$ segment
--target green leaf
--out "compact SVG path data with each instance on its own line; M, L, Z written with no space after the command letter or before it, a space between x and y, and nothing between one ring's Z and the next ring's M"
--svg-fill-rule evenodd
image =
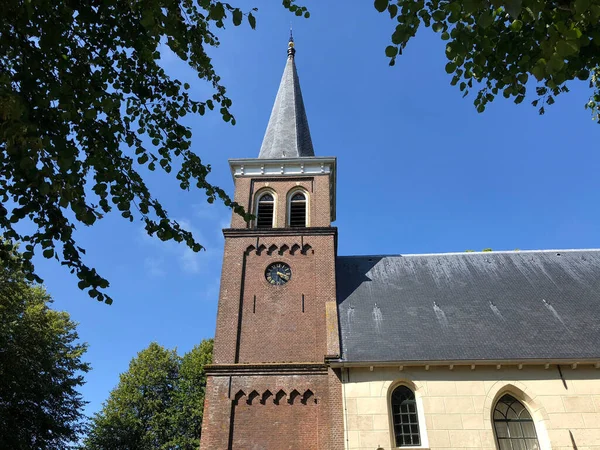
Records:
M465 14L471 15L477 11L478 11L481 6L481 0L464 0L463 5L463 7Z
M442 31L444 28L444 24L440 22L435 22L432 26L433 31L437 33L438 32Z
M575 12L578 14L582 14L586 12L590 6L590 0L575 0Z
M256 20L253 14L251 13L249 13L248 16L248 21L252 29L255 29L256 27Z
M577 78L581 80L586 80L588 79L590 75L590 71L588 70L582 70L577 74Z
M478 66L480 67L484 67L486 63L487 60L485 56L481 53L478 53L473 59L474 63Z
M456 64L451 62L449 63L447 63L445 67L445 71L449 74L454 72L456 69Z
M43 256L46 258L52 258L54 255L54 250L52 248L48 248L43 251Z
M546 61L544 59L540 59L532 69L531 71L538 81L540 81L544 79L546 75L545 69L546 65Z
M504 0L504 6L507 12L512 18L516 19L521 14L522 4L522 0Z
M446 19L446 13L442 10L437 10L432 14L432 18L436 21L440 22Z
M551 58L546 66L546 72L551 75L556 73L560 71L564 66L564 61L562 57L558 55L554 54Z
M477 25L485 29L486 28L490 26L493 22L494 19L492 15L489 11L484 11L479 17L477 21Z
M210 16L213 20L218 21L222 20L225 16L225 11L223 3L219 2L218 2L211 8L210 12Z
M564 34L567 39L571 40L575 40L581 38L582 34L581 30L579 28L575 27L574 28L567 30Z
M556 45L556 51L559 56L564 58L571 55L576 54L579 50L577 43L574 41L558 41Z
M387 57L395 57L398 53L398 48L395 46L387 46L385 50L385 53Z
M243 15L241 10L236 8L233 12L232 17L232 21L235 26L239 26L242 22Z
M387 9L390 15L390 18L395 18L398 12L398 6L394 4L390 4Z
M374 6L377 11L381 13L382 12L383 12L387 9L389 1L387 0L375 0L374 2Z
M517 32L521 30L523 26L523 22L520 20L514 20L511 25L511 29L514 31L518 31Z
M401 44L404 40L405 36L406 36L404 28L402 25L398 25L395 30L391 37L392 43L397 45Z
M142 15L140 23L144 28L149 28L153 26L155 21L154 15L154 11L153 11L149 9L145 9L142 11Z
M459 14L461 13L461 5L459 1L455 0L448 4L446 8L452 15Z

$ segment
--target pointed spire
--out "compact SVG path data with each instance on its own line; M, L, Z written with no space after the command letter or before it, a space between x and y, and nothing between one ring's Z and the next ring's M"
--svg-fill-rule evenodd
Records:
M308 157L314 157L314 152L307 119L294 60L296 52L291 27L287 53L288 57L275 102L259 154L259 158L270 159Z

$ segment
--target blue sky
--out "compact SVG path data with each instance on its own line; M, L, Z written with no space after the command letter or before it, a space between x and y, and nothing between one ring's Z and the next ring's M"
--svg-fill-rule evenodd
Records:
M234 103L237 126L224 123L218 113L186 119L193 130L193 148L212 168L211 181L232 193L233 187L227 159L257 156L285 63L289 24L293 22L297 52L296 59L316 155L338 157L337 220L340 255L449 252L490 247L496 250L600 247L600 210L597 206L600 192L600 154L597 146L599 127L583 107L590 93L584 83L571 85L572 93L561 96L542 118L527 101L518 106L500 97L482 114L476 113L470 97L464 98L445 72L444 43L431 31L423 28L392 69L383 53L394 25L387 15L377 13L370 2L344 2L303 1L313 14L309 20L294 17L273 0L253 0L247 4L259 6L257 30L229 27L221 33L222 46L214 52L214 63ZM223 242L221 228L229 226L230 212L221 205L208 205L202 191L181 192L174 177L154 173L148 183L172 216L189 226L208 250L195 255L183 246L145 237L141 222L129 223L115 214L86 229L80 226L76 236L87 250L87 261L111 282L112 307L96 302L77 289L77 279L53 261L37 260L38 269L55 301L54 308L68 311L79 324L80 338L90 345L86 358L93 366L83 390L90 414L98 410L135 354L153 341L183 353L214 333ZM165 53L164 62L174 76L190 83L199 99L204 99L209 91L184 64Z

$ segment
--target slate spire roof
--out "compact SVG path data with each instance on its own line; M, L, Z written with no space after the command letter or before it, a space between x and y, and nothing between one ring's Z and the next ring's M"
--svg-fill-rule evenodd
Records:
M291 33L288 45L286 65L259 154L259 158L266 159L273 159L307 157L314 157L314 152L307 119L294 60L296 51Z

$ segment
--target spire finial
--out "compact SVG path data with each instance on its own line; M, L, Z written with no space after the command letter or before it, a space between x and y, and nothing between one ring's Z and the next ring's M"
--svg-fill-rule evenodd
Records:
M295 54L294 41L292 31L292 24L290 24L290 35L288 43L288 48L287 55L288 53L288 58L293 58Z

